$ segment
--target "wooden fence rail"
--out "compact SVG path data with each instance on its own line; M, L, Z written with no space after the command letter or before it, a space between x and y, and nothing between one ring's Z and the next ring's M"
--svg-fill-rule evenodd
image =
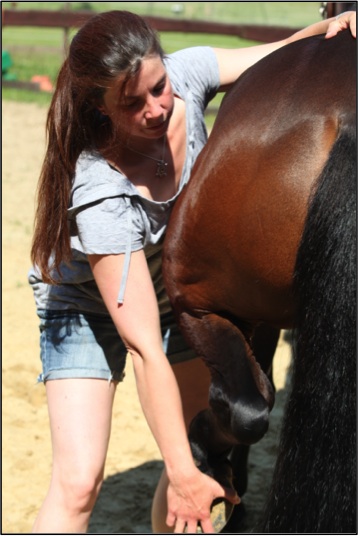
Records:
M300 28L294 28L279 26L230 24L206 21L199 21L147 16L143 17L156 29L163 32L206 33L235 36L255 41L270 42L286 38ZM2 9L2 26L28 26L62 28L66 30L82 26L94 13L90 11L75 11L65 10L57 11ZM349 9L356 8L356 2L321 2L321 10L323 17L330 17Z
M230 24L206 21L187 20L147 16L142 17L153 27L158 31L163 32L204 33L235 36L255 41L264 42L272 42L287 37L300 28L290 28L278 26ZM82 26L95 13L87 11L68 11L64 10L55 12L51 11L19 10L4 9L2 13L2 26L22 26L47 27L68 29Z

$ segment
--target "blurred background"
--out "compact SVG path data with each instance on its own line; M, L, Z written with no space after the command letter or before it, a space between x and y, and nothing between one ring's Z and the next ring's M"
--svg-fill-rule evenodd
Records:
M139 14L153 18L153 25L158 29L156 18L165 19L167 24L161 23L159 31L164 49L167 53L186 47L198 45L212 45L218 47L242 47L262 41L274 40L281 38L280 34L250 33L250 26L257 25L264 27L278 26L290 32L321 19L320 8L322 3L318 2L150 2L2 2L2 45L3 51L2 64L3 98L48 105L59 68L71 39L83 19L82 13L87 11L87 16L98 12L119 9L129 10ZM232 28L228 32L222 28L212 30L204 24L216 22L225 25L244 25L249 32ZM182 20L191 21L193 26L182 31L175 31L174 24ZM65 24L71 24L70 19L78 27L60 27L64 22L63 16L67 17ZM195 31L194 21L201 22L200 33Z

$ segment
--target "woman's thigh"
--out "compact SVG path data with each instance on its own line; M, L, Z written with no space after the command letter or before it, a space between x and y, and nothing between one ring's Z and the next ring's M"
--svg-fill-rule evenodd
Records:
M173 364L172 367L177 380L180 391L182 402L185 421L188 430L190 422L196 415L200 411L208 407L208 395L210 383L210 373L208 369L201 358L197 358L180 363Z
M102 475L107 452L110 435L113 403L116 387L116 383L106 381L102 379L73 379L50 380L46 382L46 386L53 452L53 474L64 480L68 478L70 482L76 474L76 480L88 481L96 480Z

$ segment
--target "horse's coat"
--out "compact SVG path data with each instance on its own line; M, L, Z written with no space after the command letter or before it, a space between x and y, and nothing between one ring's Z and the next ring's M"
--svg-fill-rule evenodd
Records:
M168 229L163 256L163 269L167 290L179 323L189 342L210 368L213 377L209 395L211 409L199 417L207 423L206 442L201 440L199 427L193 424L194 449L199 457L214 460L236 444L252 444L265 434L274 397L271 384L252 352L251 339L255 326L262 322L281 328L298 326L300 332L295 368L299 371L302 361L310 363L312 342L305 342L306 323L302 319L310 311L311 331L323 341L320 347L320 367L329 367L325 386L319 382L319 367L314 368L317 378L297 373L302 384L298 411L305 412L305 404L312 394L303 385L317 383L316 404L308 404L309 412L315 414L316 442L325 425L325 407L316 407L331 388L339 393L333 379L335 368L340 369L345 405L343 412L338 399L332 426L337 427L350 437L355 448L355 360L354 345L350 344L344 356L330 354L338 348L328 342L332 335L320 332L321 315L330 315L334 320L329 329L346 330L336 336L340 340L355 339L355 282L350 282L355 261L355 162L356 44L347 30L329 41L320 36L298 41L271 54L244 73L224 99L208 143L197 160L189 183L175 206ZM281 493L275 490L275 518L267 513L264 530L272 532L307 532L355 530L355 457L349 447L345 454L337 447L330 459L336 458L335 471L347 464L343 457L350 457L351 475L332 474L329 467L321 468L315 481L315 465L304 459L296 465L302 473L290 488L287 477ZM309 250L306 245L311 235L317 232L314 207L323 181L333 182L323 204L316 202L319 219L326 213L331 222L322 230L319 243ZM325 285L315 302L301 298L301 289L312 274L309 270L311 260L317 282L324 279ZM342 283L348 319L341 323L343 312L330 302L329 312L325 305L334 288L337 297ZM310 496L318 495L317 505L326 514L318 515L303 511L310 502ZM351 494L351 498L343 497L353 512L339 514L340 502L339 493ZM298 279L295 287L294 278L298 250L308 266L304 273L297 263ZM291 494L291 508L281 517L287 492ZM350 480L342 487L330 485L333 478ZM340 255L339 245L345 258L330 265L330 259ZM297 435L286 449L293 449L301 436ZM322 451L311 448L312 457L323 456ZM304 503L298 499L302 489L308 496ZM340 230L331 244L332 228ZM328 442L335 431L322 435ZM300 426L306 426L305 419L300 416ZM325 241L323 252L317 247ZM309 205L310 216L306 223ZM281 451L282 458L288 453Z

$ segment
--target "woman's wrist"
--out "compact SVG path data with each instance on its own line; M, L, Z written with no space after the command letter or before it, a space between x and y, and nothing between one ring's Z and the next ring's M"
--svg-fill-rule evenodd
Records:
M171 448L168 453L162 452L164 462L169 480L178 480L182 478L190 478L198 474L198 469L193 458L188 439L185 437L180 445L179 441L179 437L175 447L172 442Z

